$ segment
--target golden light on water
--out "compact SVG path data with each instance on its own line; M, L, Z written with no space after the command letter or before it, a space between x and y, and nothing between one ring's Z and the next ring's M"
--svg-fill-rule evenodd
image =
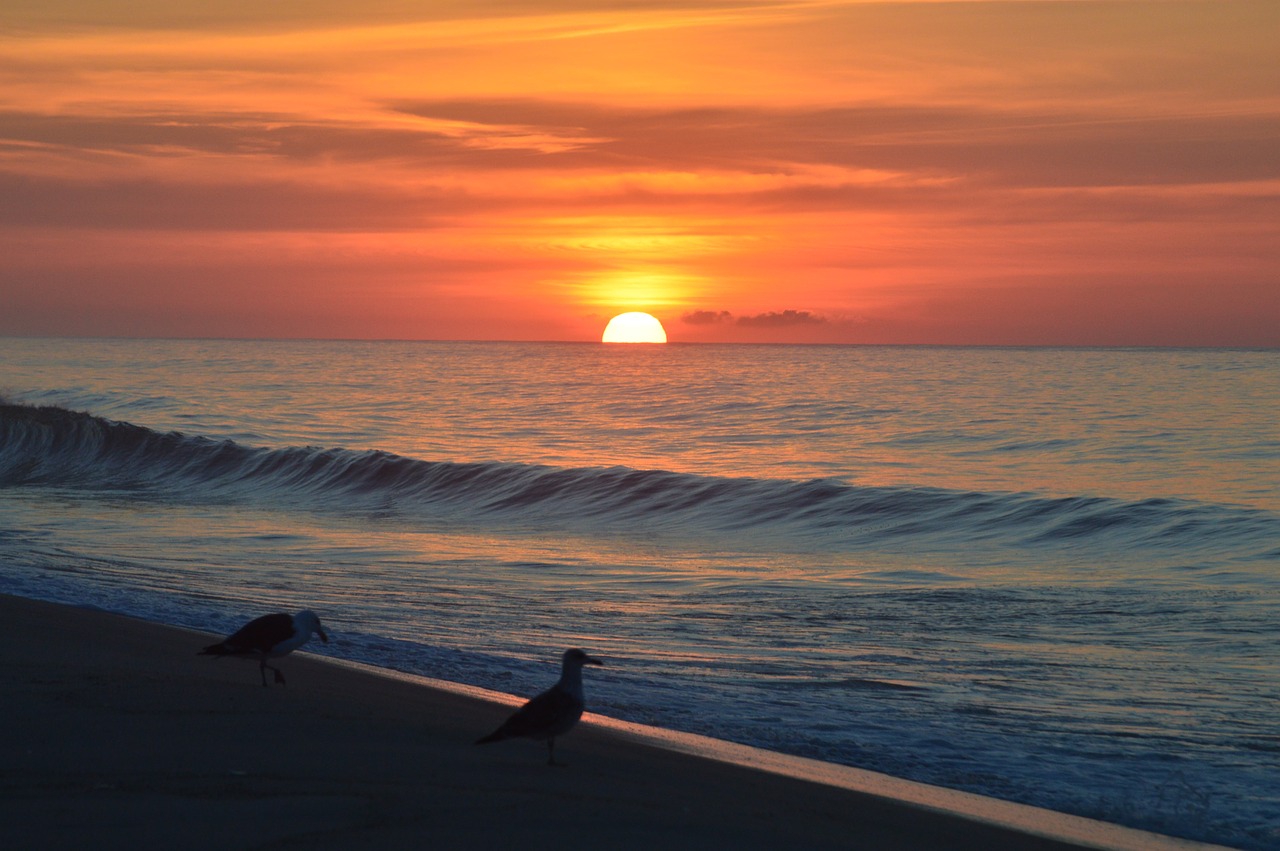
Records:
M603 333L602 343L667 343L667 335L660 321L652 315L642 312L627 312L611 318Z

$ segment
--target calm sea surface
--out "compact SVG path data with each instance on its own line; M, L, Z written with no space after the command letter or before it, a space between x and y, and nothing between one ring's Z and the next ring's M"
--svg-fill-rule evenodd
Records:
M336 640L319 652L527 696L554 679L559 651L580 644L609 661L587 678L590 710L1241 848L1280 848L1280 351L1243 350L1103 350L547 344L157 341L0 339L0 586L0 591L93 606L220 632L265 611L314 607Z

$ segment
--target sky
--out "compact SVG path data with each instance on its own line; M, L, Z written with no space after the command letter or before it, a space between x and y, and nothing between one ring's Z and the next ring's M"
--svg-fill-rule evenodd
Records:
M169 0L6 0L0 12L0 335L597 341L611 315L642 310L660 318L672 342L741 342L1053 345L1280 346L1280 3L1227 0L1005 0L1001 2L595 2L591 0L325 0L176 4Z

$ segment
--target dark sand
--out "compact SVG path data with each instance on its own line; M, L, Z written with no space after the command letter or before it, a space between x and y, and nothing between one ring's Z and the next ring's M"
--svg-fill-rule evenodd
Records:
M290 684L262 688L256 663L195 656L212 636L92 611L0 596L0 849L212 849L585 848L936 849L1201 848L1208 847L956 793L910 784L912 802L683 753L642 741L644 737L588 719L558 744L557 754L569 767L547 767L543 744L522 740L477 747L471 743L502 720L511 706L298 654L280 660Z

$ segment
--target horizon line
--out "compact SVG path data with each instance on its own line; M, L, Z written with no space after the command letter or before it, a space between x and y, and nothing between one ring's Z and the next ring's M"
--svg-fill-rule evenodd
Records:
M608 343L598 340L440 338L267 336L214 336L75 334L38 334L0 333L0 339L29 340L81 340L183 342L340 343L488 344L509 345L577 345L629 349L650 349L668 346L741 346L774 347L874 348L1030 349L1090 349L1279 351L1280 342L1269 344L1073 343L953 343L929 342L826 342L804 341L721 341L669 340L664 343Z

